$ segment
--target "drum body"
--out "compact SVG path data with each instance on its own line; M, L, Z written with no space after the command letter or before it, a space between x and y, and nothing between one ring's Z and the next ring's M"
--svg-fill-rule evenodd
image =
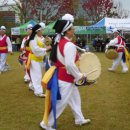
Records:
M91 82L96 81L99 77L101 73L101 64L98 58L95 54L90 52L85 52L87 53L83 53L80 57L79 62L79 68L82 74L83 73L86 75L87 79L87 81Z
M105 52L106 57L111 60L113 60L117 58L118 58L118 56L117 47L113 46L109 46L107 50Z
M27 60L26 53L27 52L24 52L20 54L18 58L18 60L21 65L25 64Z

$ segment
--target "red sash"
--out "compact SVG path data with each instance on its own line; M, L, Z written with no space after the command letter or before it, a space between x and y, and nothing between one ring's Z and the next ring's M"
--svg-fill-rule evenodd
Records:
M0 41L0 53L8 53L7 42L6 43L7 36L3 36L5 37L1 40Z

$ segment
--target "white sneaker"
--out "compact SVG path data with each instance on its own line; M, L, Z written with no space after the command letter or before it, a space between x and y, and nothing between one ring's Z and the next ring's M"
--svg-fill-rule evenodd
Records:
M111 68L108 68L108 71L113 72L115 72L115 70Z
M11 65L6 64L5 63L5 67L8 69L12 68L9 66Z
M122 70L122 73L127 73L128 71L128 69L124 70Z
M42 120L40 123L40 127L46 130L47 128L47 127Z
M50 126L45 125L43 121L40 122L40 126L42 129L49 130L57 130L55 129L54 129Z
M4 70L3 71L5 72L11 70L11 67L10 66L6 64Z
M46 95L42 93L41 94L35 93L34 93L36 96L44 98L45 96L46 98Z
M34 88L31 82L30 82L28 86L29 90L35 91L34 90Z
M51 127L47 127L47 129L45 130L57 130Z
M31 81L28 79L24 79L25 84L26 83L29 83Z
M78 125L84 125L90 123L92 121L89 119L85 119L81 121L75 121L75 124Z
M5 72L10 71L6 68L4 68L3 72Z

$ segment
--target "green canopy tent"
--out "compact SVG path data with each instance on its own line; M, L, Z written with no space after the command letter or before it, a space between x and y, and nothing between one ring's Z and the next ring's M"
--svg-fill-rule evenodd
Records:
M75 28L75 34L106 34L106 28L104 27L100 27L86 26L74 26ZM44 34L47 35L53 35L55 32L56 31L52 29L56 21L52 23L51 23L48 25L46 27L44 31Z
M55 33L55 29L54 31L53 27L56 22L57 21L55 21L51 23L46 26L44 30L44 35L54 35Z
M74 26L75 28L75 34L79 34L83 35L84 34L106 34L106 27L102 26L104 27L92 26ZM28 24L32 24L33 25L37 24L34 20L30 20L30 21L18 27L12 28L11 29L11 34L14 35L27 35L26 29ZM44 30L44 35L54 35L55 33L55 29L54 31L53 27L56 22L55 20L54 22L53 22L49 24L48 24Z
M20 35L27 35L27 27L30 23L31 24L34 26L38 23L33 20L30 20L30 21L20 26Z
M33 26L37 24L34 20L31 20L26 23L18 27L11 28L11 35L27 35L27 30L26 32L27 26L27 25L32 24ZM47 35L53 35L55 32L56 31L52 29L56 21L53 22L47 25L44 31L44 34Z
M75 26L75 34L106 34L106 28L104 27L98 27L97 29L97 27L83 26Z
M30 24L34 25L33 26L37 24L38 23L33 20L31 20L26 23L18 27L11 28L11 35L27 35L27 31L26 30L28 25Z

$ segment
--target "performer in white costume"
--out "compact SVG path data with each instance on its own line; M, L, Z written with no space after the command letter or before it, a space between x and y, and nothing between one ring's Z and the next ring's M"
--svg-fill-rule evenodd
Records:
M113 30L113 31L115 38L108 43L107 46L107 47L110 46L116 46L117 47L118 57L118 58L114 60L111 68L108 68L108 71L112 71L112 72L116 70L119 64L121 63L122 67L122 73L126 73L128 70L128 66L127 68L125 57L125 53L124 49L126 45L125 42L119 34L121 33L116 29Z
M59 89L61 96L61 100L58 100L56 103L56 118L58 118L63 112L67 105L69 105L71 108L74 115L76 125L81 125L86 124L90 122L90 119L85 119L82 113L81 108L81 100L80 95L78 89L75 85L74 82L84 78L84 75L80 72L75 63L78 59L79 57L77 52L76 47L71 41L72 36L73 38L74 32L73 23L74 19L72 15L68 14L66 14L66 15L62 17L62 20L58 20L54 26L53 28L55 29L57 35L56 36L53 41L52 51L50 57L51 61L55 63L55 65L58 69L58 81ZM51 111L49 115L48 124L48 125L45 124L44 119L41 121L40 125L43 129L50 130L55 130L56 128L55 129L53 128L52 127L54 123L53 112Z
M46 48L44 48L44 43L42 42L41 35L43 32L43 31L42 27L38 24L34 26L32 30L32 33L30 37L27 45L29 45L31 51L30 51L27 63L27 69L30 63L30 74L32 85L33 86L29 86L33 88L31 89L34 89L34 94L37 96L41 97L45 97L45 93L44 95L43 90L41 83L43 71L43 59L46 54L46 51L50 49L51 48L50 46Z
M26 44L29 39L30 35L32 34L32 30L33 26L34 25L30 24L27 26L27 31L28 35L23 38L20 50L25 53L25 55L28 59L28 55L30 51L29 47L26 47ZM27 73L27 69L24 77L24 82L29 82L30 80L29 74Z
M1 32L0 41L0 73L8 70L6 63L7 55L8 53L12 53L12 45L10 39L6 34L6 27L5 26L1 26L0 31L1 29L0 34Z
M41 22L39 24L42 28L44 32L45 27L45 23ZM41 36L40 36L42 40L42 41L44 44L45 46L45 38L44 38L42 33L41 32Z

